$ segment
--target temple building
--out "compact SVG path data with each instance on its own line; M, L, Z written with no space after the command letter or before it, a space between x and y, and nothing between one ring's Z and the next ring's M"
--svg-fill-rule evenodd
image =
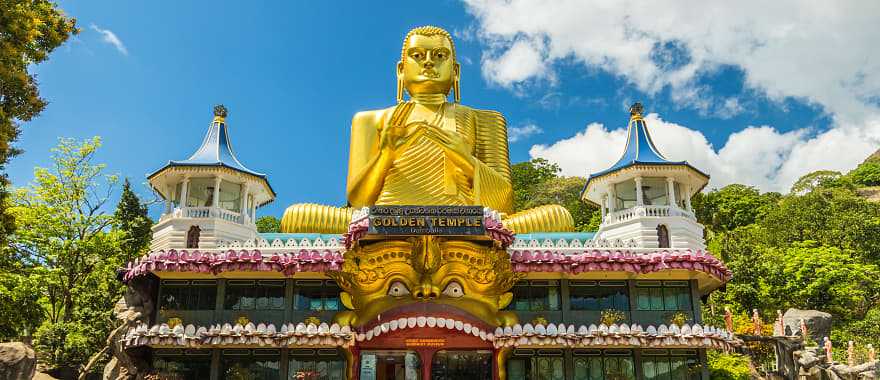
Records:
M696 220L689 200L707 184L709 176L687 163L667 160L653 143L640 104L633 105L629 118L627 143L619 161L606 170L590 174L581 197L602 209L602 223L596 232L571 232L571 216L558 205L512 213L507 149L506 122L500 114L461 106L457 76L435 75L450 80L441 97L427 97L410 77L408 65L431 60L431 67L456 73L452 38L440 28L422 27L407 35L398 72L398 104L371 116L360 112L352 123L352 158L365 157L349 174L349 208L297 204L287 210L284 233L258 233L254 222L258 208L276 199L266 175L247 169L232 151L226 109L218 105L201 147L187 160L172 161L147 177L165 203L163 214L153 229L151 252L129 264L119 276L128 286L129 305L142 314L118 340L138 372L171 379L316 379L407 380L448 379L570 380L631 379L663 380L708 379L707 350L728 350L740 343L728 330L703 323L700 299L730 280L731 271L705 250L702 227ZM385 137L369 135L390 128L408 128L400 136L399 153L383 163ZM471 147L456 143L457 135L472 143ZM451 89L457 101L444 101ZM424 177L419 184L405 180Z

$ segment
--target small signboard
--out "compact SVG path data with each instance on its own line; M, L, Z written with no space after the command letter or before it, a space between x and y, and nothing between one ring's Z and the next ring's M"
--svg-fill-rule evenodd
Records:
M383 235L485 235L485 229L483 222L483 206L370 206L370 221L368 234Z
M446 338L406 338L405 341L405 345L407 348L418 347L432 347L437 348L446 346Z

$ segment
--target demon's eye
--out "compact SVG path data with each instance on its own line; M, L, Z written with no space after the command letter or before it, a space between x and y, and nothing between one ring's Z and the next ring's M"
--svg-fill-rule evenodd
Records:
M463 296L464 292L463 288L460 283L455 281L451 281L446 287L443 292L443 295L454 298L459 298Z
M391 296L397 297L407 295L411 293L405 284L399 281L394 281L390 286L387 294Z

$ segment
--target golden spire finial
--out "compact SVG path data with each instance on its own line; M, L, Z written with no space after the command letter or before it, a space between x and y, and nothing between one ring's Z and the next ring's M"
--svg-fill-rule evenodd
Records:
M632 118L641 118L641 117L643 113L643 105L639 102L635 102L630 108L631 119Z
M214 106L213 110L214 116L214 121L219 121L223 122L227 116L228 112L227 108L223 105L219 104Z

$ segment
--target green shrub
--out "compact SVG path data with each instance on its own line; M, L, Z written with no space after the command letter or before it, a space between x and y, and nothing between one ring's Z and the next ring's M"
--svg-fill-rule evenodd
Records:
M747 356L738 354L729 354L711 350L708 353L708 362L710 375L710 379L715 380L750 380L750 375L749 360Z

